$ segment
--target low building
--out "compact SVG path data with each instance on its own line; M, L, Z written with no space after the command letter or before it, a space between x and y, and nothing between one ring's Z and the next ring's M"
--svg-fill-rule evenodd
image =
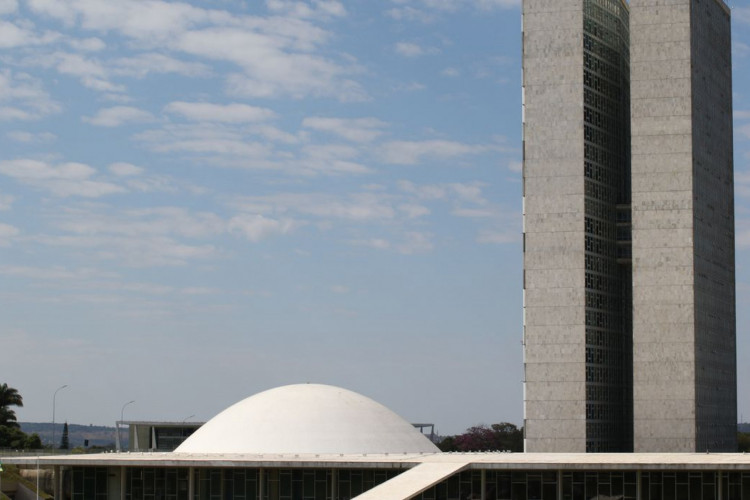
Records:
M356 498L363 500L415 499L424 500L564 500L750 500L750 454L637 454L441 453L422 433L386 407L351 391L325 385L305 384L276 388L245 399L211 419L173 452L127 453L46 457L5 458L1 461L29 467L53 468L57 479L56 500L347 500Z
M120 428L125 426L128 430L128 451L173 451L179 446L199 428L203 425L203 422L167 422L145 421L118 421L116 425L117 449L121 450L120 437Z

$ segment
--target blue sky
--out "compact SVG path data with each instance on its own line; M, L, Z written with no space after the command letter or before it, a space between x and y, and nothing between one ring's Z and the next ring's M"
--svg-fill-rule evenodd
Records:
M0 0L0 379L21 390L26 406L17 413L22 421L50 421L53 390L69 384L57 397L57 421L111 425L129 400L126 419L201 420L258 391L287 383L316 382L340 385L376 399L412 421L434 422L441 433L456 433L473 424L522 420L522 330L520 10L519 0L288 0L167 2L155 0ZM740 411L750 418L746 334L750 247L750 7L734 8L735 119Z

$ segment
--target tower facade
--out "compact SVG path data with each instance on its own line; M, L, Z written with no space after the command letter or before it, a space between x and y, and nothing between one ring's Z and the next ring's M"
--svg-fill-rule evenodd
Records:
M523 0L524 192L524 404L527 451L565 452L668 451L731 448L736 420L734 325L734 266L732 186L731 73L728 8L719 0L630 0Z
M736 451L736 384L734 240L731 41L729 8L720 0L684 0L665 2L654 0L631 0L632 94L632 171L634 403L635 448L639 451Z

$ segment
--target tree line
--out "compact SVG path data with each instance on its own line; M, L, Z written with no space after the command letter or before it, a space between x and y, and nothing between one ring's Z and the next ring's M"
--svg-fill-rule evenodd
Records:
M464 433L458 435L445 437L437 444L441 451L448 452L452 451L461 452L500 451L524 452L523 435L523 427L519 428L513 424L504 422L488 426L481 425L468 428ZM738 432L738 452L750 452L750 433Z
M0 448L25 449L41 449L43 446L40 437L36 433L29 435L21 431L20 427L17 421L15 412L12 407L23 407L23 399L17 389L8 386L6 382L0 385Z
M448 452L452 451L463 452L502 451L523 452L523 429L511 423L505 422L489 425L481 425L470 427L463 433L458 435L445 437L438 443L438 447L441 451Z

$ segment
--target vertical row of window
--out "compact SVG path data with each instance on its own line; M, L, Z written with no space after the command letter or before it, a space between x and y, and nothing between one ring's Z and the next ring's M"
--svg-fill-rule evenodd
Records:
M617 0L584 0L584 7L584 166L585 225L586 337L586 382L587 452L629 451L631 447L626 396L632 383L625 363L628 352L630 302L624 290L624 282L629 279L629 269L618 262L618 205L628 202L630 195L622 192L629 186L625 179L629 174L628 137L629 133L627 11ZM586 481L574 483L571 476L569 484L570 492L587 491ZM624 483L620 481L613 494L624 495ZM593 489L593 495L606 494Z
M108 488L108 471L106 467L77 467L72 470L72 481L71 496L72 500L107 500Z
M135 467L126 469L126 483L125 500L188 500L189 493L188 488L189 474L187 468L145 468ZM218 491L212 498L220 498L221 491ZM210 492L206 491L205 499L211 498Z

